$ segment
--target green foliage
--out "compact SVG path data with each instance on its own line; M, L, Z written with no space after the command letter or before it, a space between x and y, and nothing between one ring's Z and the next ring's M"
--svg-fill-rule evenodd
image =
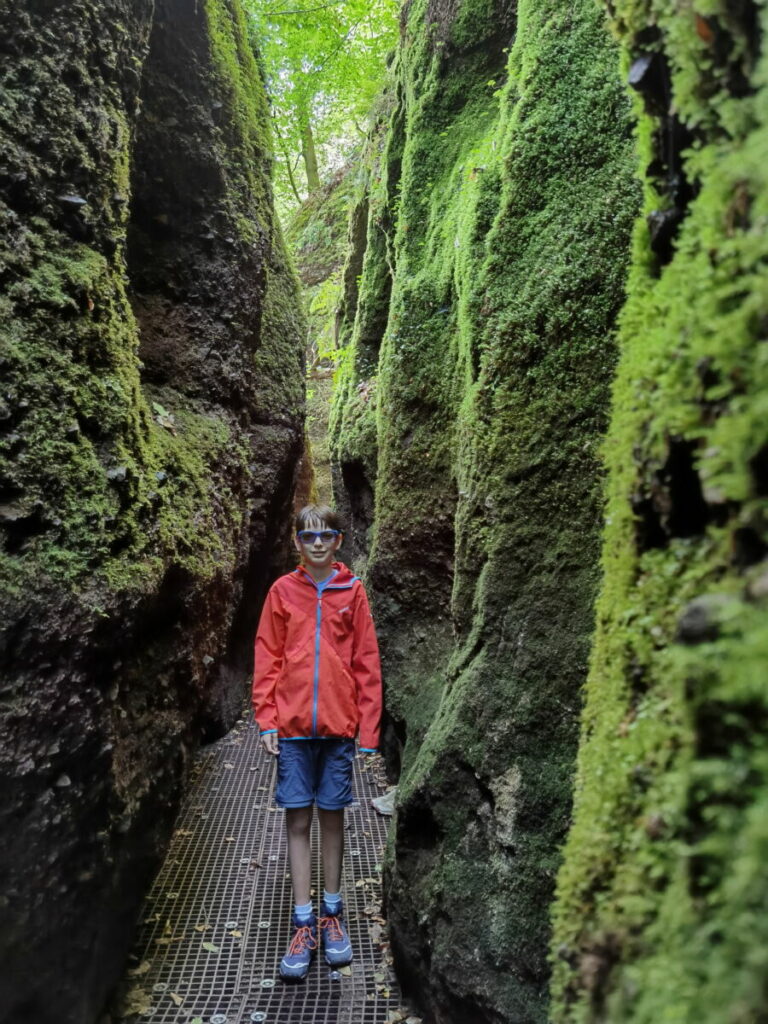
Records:
M317 5L308 0L247 0L253 41L260 56L271 101L276 140L277 160L276 187L279 206L283 214L294 210L307 189L306 171L298 165L307 145L308 131L317 149L322 181L343 165L364 139L365 124L383 81L386 57L396 41L398 3L394 0L341 0ZM291 177L301 195L295 195Z

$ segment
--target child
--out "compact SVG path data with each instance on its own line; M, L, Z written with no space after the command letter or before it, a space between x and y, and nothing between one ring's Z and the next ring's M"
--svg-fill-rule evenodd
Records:
M304 979L320 936L327 963L334 967L350 963L353 954L344 920L340 888L344 830L344 807L352 802L351 781L355 736L359 733L361 752L372 753L377 748L381 707L381 677L376 636L364 587L344 564L333 559L344 538L339 517L327 506L308 505L297 515L294 543L302 558L302 566L278 579L268 593L256 635L253 704L264 748L278 757L275 801L285 811L290 869L295 903L292 940L278 970L284 979ZM313 911L310 895L311 856L310 834L313 802L318 805L324 885L319 922Z

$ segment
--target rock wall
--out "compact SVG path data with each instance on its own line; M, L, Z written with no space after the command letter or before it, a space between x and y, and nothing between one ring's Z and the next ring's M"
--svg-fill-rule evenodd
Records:
M338 350L339 319L337 312L341 291L341 278L347 252L347 225L351 192L357 175L353 163L338 170L329 181L313 193L294 211L286 225L286 244L297 268L307 315L307 354L306 451L302 480L297 487L295 501L297 513L307 503L329 504L333 501L328 424Z
M358 566L365 567L383 648L388 719L384 743L391 771L399 776L398 805L387 869L387 910L400 977L437 1023L546 1021L548 909L569 813L580 688L585 678L597 575L600 522L599 442L605 429L609 386L615 364L614 323L623 299L631 227L640 199L633 171L629 105L619 74L619 58L599 8L590 2L414 2L406 5L386 111L372 140L372 171L355 216L367 216L367 238L349 258L362 266L359 294L350 286L344 310L351 349L333 420L338 482L352 520Z
M87 1024L94 1020L123 964L139 899L168 837L190 753L204 736L223 732L241 708L258 597L282 556L281 522L285 522L302 442L303 327L297 290L272 214L266 105L237 0L73 0L27 0L0 6L0 619L1 807L0 908L0 1020Z
M685 10L654 3L622 5L613 15L638 113L638 167L644 182L644 208L635 230L629 292L620 334L621 355L605 452L609 477L603 560L604 576L582 728L574 820L559 878L553 950L556 966L552 1019L561 1022L749 1022L765 1020L768 965L765 857L768 838L768 753L765 666L768 659L768 519L767 365L768 65L761 49L768 27L764 6L724 4Z

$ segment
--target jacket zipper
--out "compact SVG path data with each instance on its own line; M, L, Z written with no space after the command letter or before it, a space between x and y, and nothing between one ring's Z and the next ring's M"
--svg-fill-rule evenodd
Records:
M317 736L318 700L319 680L320 631L321 627L322 601L322 592L318 594L317 602L315 649L314 679L313 688L313 705L312 734L313 738Z
M322 594L325 589L350 589L358 577L354 577L349 583L333 587L331 583L327 583L323 590L318 590L317 603L315 645L314 679L313 684L312 738L317 738L317 728L319 693L319 666L322 608Z

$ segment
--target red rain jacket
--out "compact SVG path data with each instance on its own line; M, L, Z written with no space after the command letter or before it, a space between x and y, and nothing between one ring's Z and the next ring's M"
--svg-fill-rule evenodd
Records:
M279 578L271 587L263 607L255 642L255 661L252 693L254 712L261 732L276 731L281 738L354 737L358 734L362 749L375 749L378 745L382 700L381 673L376 635L364 586L343 563L335 562L336 576L320 590L302 567Z

